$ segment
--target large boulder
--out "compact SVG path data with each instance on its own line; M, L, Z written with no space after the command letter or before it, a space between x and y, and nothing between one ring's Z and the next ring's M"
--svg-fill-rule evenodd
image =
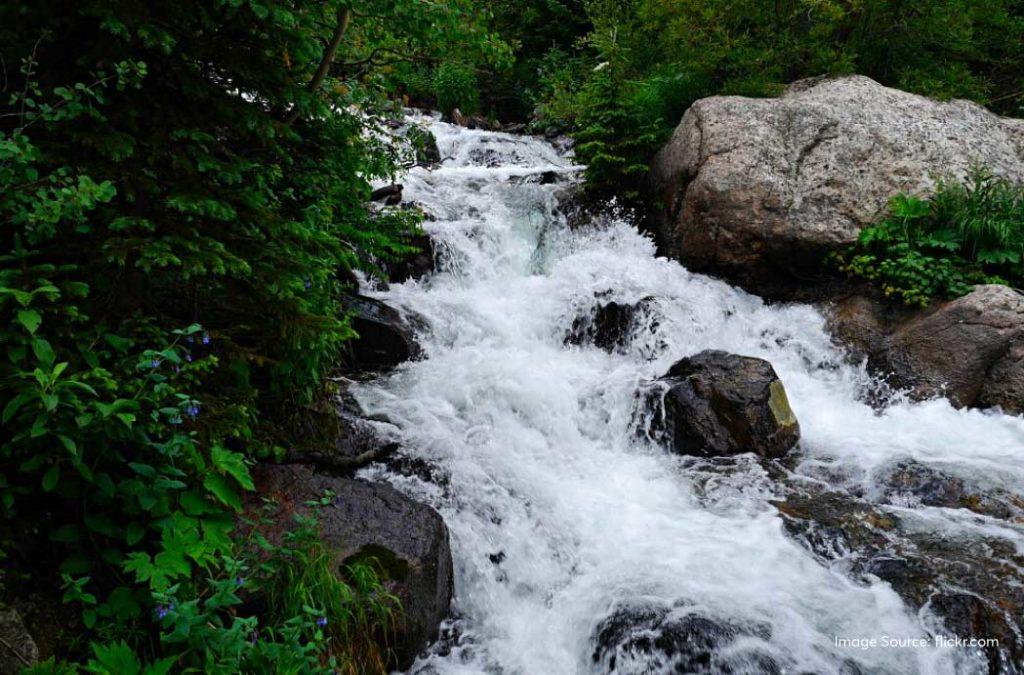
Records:
M892 307L863 296L854 296L838 302L828 313L829 326L834 333L866 358L872 371L887 378L896 388L907 389L916 399L945 395L957 406L1000 406L1011 414L1024 411L1024 295L1008 287L999 285L981 285L965 296L912 312Z
M351 314L352 326L358 334L357 338L346 342L342 361L347 372L358 373L386 371L405 361L417 358L422 354L415 336L414 322L383 302L369 297L353 295L345 298L344 305Z
M256 489L246 508L254 511L262 506L262 498L269 498L279 505L280 512L273 515L271 528L289 528L295 514L308 514L308 501L320 499L329 491L335 495L331 503L317 511L321 537L339 568L350 562L372 556L383 567L385 588L400 599L402 610L396 622L395 635L387 642L391 652L389 666L403 670L410 666L417 654L437 639L440 623L448 616L453 588L453 570L448 531L441 517L430 507L412 500L390 486L318 474L309 466L295 464L279 466L262 465L253 470ZM283 532L271 530L262 533L272 541L280 538Z
M766 458L780 458L799 441L800 434L799 425L790 405L784 388L770 363L761 359L735 355L723 351L709 350L677 362L659 382L663 388L661 413L654 416L656 423L661 419L672 450L680 454L702 456L725 456L751 452Z
M661 248L695 271L724 275L762 294L818 273L826 253L854 242L861 229L882 217L890 198L899 193L928 194L938 177L963 178L972 167L985 166L996 174L1024 183L1024 120L1000 118L977 104L964 101L941 102L882 86L864 76L819 78L793 83L780 98L713 97L699 100L687 111L669 143L657 154L651 169L651 189L665 208L655 220Z

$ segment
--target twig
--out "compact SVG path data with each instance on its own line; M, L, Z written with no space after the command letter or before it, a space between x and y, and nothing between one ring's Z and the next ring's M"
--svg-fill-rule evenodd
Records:
M31 667L33 664L29 659L22 655L20 651L17 650L2 637L0 637L0 644L5 647L11 652L27 667Z

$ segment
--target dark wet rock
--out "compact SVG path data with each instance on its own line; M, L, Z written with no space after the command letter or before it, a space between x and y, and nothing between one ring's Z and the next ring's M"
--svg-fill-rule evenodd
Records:
M401 204L403 188L402 184L390 184L373 190L370 198L372 202L383 201L385 205L396 205Z
M559 173L555 171L547 171L542 173L540 177L540 184L544 185L557 183L560 177Z
M306 463L316 465L319 469L347 476L369 462L379 460L398 449L398 445L384 437L377 426L365 416L357 401L343 389L336 397L297 408L290 417L282 422L288 426L287 435L298 440L285 454L285 461L292 463Z
M448 615L453 586L453 568L447 528L439 515L430 507L412 500L390 486L317 474L311 467L302 465L273 466L261 465L253 471L256 488L247 501L247 511L253 513L262 506L264 497L277 503L277 510L259 530L271 541L279 541L294 523L294 514L310 514L309 501L321 499L328 491L334 495L330 503L316 511L322 540L333 556L339 574L344 566L358 560L375 559L383 573L385 588L399 598L401 606L393 634L386 642L390 650L389 666L400 670L408 667L420 652L437 639L439 626Z
M864 296L853 296L837 303L828 310L828 325L833 334L853 348L856 354L865 357L872 372L886 378L894 387L909 390L915 398L945 396L957 406L998 405L1011 414L1024 412L1024 385L1020 377L1024 370L1024 295L1008 287L999 285L981 285L965 296L917 311L893 306Z
M985 489L961 478L931 466L910 460L902 460L884 468L873 479L880 487L880 499L886 503L901 506L926 506L967 509L977 513L1000 519L1024 519L1024 504L1019 497L999 489Z
M481 115L477 114L468 115L463 113L456 107L452 112L450 117L451 123L471 129L490 130L500 130L500 124L492 121Z
M776 484L786 497L775 502L787 532L826 564L842 559L852 577L867 581L877 578L888 583L913 608L926 608L946 627L936 633L949 637L951 630L961 637L994 637L1000 640L1000 647L984 652L991 672L1014 673L1024 654L1024 591L1019 574L1024 558L1011 541L970 530L957 537L912 524L913 513L879 507L840 491L829 489L816 482L789 480ZM949 498L940 489L938 497Z
M710 349L678 362L658 381L665 389L663 397L664 429L654 429L666 433L673 451L683 455L710 456L732 455L751 452L766 458L780 458L800 440L800 428L790 406L783 386L770 363L761 359L736 355ZM649 401L656 405L659 393L649 395ZM655 421L663 416L654 414Z
M343 361L345 371L351 373L380 372L388 370L407 360L418 358L421 353L412 323L396 310L381 301L363 296L347 296L344 303L345 309L352 312L352 325L359 337L345 343Z
M620 603L597 627L594 634L592 659L601 672L646 672L690 674L717 673L762 673L766 675L784 672L784 668L765 650L757 648L755 641L770 638L770 628L766 626L749 626L726 620L709 618L687 606L673 607L660 603Z
M0 660L0 675L15 675L22 672L27 666L37 663L40 657L40 653L35 641L26 628L19 613L15 608L3 607L0 611Z
M433 272L435 265L435 246L432 238L425 233L406 235L404 242L417 248L417 252L405 256L398 260L388 262L384 265L389 281L396 283L401 283L410 279L418 279Z
M642 317L652 309L654 301L654 297L646 297L636 302L628 303L612 301L596 305L590 313L575 318L571 328L564 339L564 343L573 345L592 344L599 348L609 352L620 351L628 345L632 333L640 325Z

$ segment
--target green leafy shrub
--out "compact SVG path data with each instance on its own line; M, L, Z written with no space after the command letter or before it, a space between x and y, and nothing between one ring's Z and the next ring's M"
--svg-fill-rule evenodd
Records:
M123 639L92 642L86 668L90 672L117 675L136 673L342 673L346 675L363 675L386 672L386 655L381 646L400 612L398 600L384 589L374 560L363 560L347 565L341 578L333 570L333 561L318 539L316 515L296 518L296 525L275 545L260 534L260 527L270 524L265 518L257 518L247 539L234 543L211 574L203 580L183 580L154 593L153 618L159 633L149 644L132 644ZM83 590L86 580L65 576L66 599L92 612L99 604L96 598ZM32 670L37 674L59 672L66 665L52 661Z
M273 458L289 439L280 420L325 393L324 380L351 331L342 302L354 269L409 252L406 234L417 226L414 211L369 209L370 180L392 176L398 159L374 122L390 110L369 67L381 53L414 59L488 37L477 23L463 21L469 2L361 1L356 15L350 3L301 0L199 0L158 4L127 0L54 3L1 3L0 219L5 246L0 255L0 515L1 601L28 590L59 602L61 597L82 611L66 625L58 656L73 670L91 659L97 672L166 672L230 661L251 635L232 619L227 587L240 557L234 527L253 460ZM308 651L308 613L287 605L256 638L260 672L304 672L307 656L322 664L322 650ZM338 659L369 621L378 621L365 572L353 571L347 585L353 619L339 620L330 653ZM159 637L171 628L159 611L173 598L175 607L192 607L187 639L171 650ZM322 553L310 544L288 564L322 568ZM342 27L339 51L329 63L325 43Z
M964 184L940 182L933 197L927 201L903 195L892 200L888 217L876 225L863 230L856 245L836 257L840 269L852 276L866 279L878 284L886 296L894 297L909 305L925 306L934 298L956 297L967 293L975 283L1021 284L1024 280L1024 187L978 170Z
M432 89L438 109L442 112L449 114L456 108L467 114L476 113L479 103L479 94L476 75L471 67L457 63L443 63L438 67L433 76Z

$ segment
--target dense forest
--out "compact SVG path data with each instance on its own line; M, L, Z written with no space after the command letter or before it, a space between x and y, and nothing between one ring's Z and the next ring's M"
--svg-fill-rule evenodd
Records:
M413 209L370 208L371 183L400 173L406 160L386 139L385 129L408 105L572 135L590 194L640 205L650 159L694 100L715 94L774 95L795 79L826 74L862 73L884 84L939 98L968 98L1006 116L1024 117L1024 4L1016 0L446 0L238 0L27 2L0 2L0 205L5 251L0 271L3 345L0 450L0 600L31 592L45 598L62 629L51 658L30 672L162 673L175 672L377 672L386 668L387 627L401 608L383 591L374 565L352 565L342 579L329 569L313 522L305 522L284 542L269 543L238 519L254 463L277 461L308 427L303 411L333 395L330 377L353 333L345 300L356 270L383 276L386 263L414 253L420 215ZM927 292L893 282L915 304L965 281L959 277ZM1014 220L1024 201L1005 185L994 198ZM852 251L840 264L868 277L870 261ZM1020 274L1020 253L996 260L1005 278ZM926 206L912 204L889 224L925 216ZM940 200L938 219L959 207ZM1006 247L1024 246L1019 229Z

